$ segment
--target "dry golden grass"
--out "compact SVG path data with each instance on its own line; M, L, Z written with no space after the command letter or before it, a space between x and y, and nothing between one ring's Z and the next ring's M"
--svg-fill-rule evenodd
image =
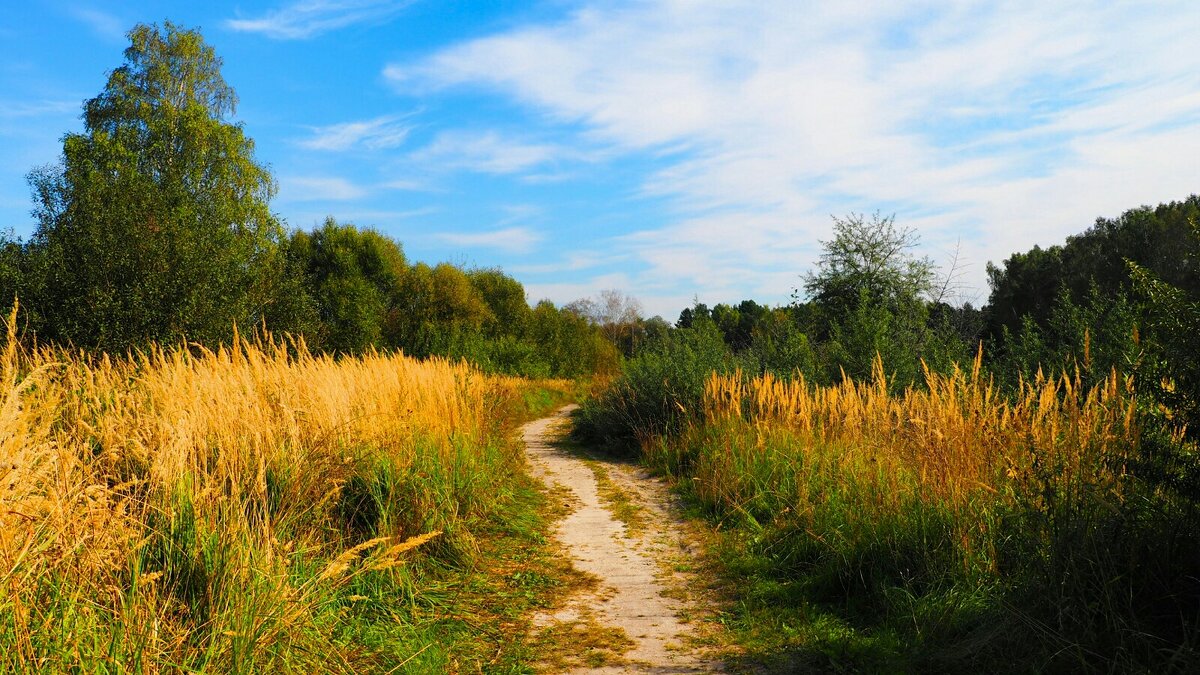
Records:
M446 531L427 545L457 556L471 555L470 533L457 525L481 504L497 462L519 461L497 434L500 416L522 383L512 378L486 377L465 364L374 353L343 361L309 354L303 345L240 340L227 349L155 349L127 358L94 357L58 349L25 350L18 344L10 318L7 344L0 359L3 399L0 409L0 653L0 669L57 670L109 661L143 671L192 667L220 670L267 669L355 669L358 648L328 649L304 641L332 630L327 609L333 587L344 583L352 566L378 574L399 574L408 550ZM384 514L350 512L373 498L399 505Z
M1196 559L1195 447L1176 429L1162 430L1129 379L1113 373L1089 386L1078 373L1051 377L1039 374L1010 391L992 383L979 359L947 373L927 372L924 384L901 388L888 381L877 358L871 380L818 387L796 378L709 375L699 407L676 432L646 439L641 447L648 462L672 475L716 523L720 571L736 589L730 621L751 659L795 655L782 669L881 672L1146 671L1148 664L1193 664L1195 659Z
M768 375L747 380L739 374L711 376L706 385L704 406L707 424L726 429L734 425L751 425L757 441L749 448L742 445L735 451L706 454L705 473L699 477L700 488L728 492L737 475L746 475L746 464L804 466L824 463L834 473L876 484L880 506L898 506L907 492L918 490L924 499L960 506L981 492L997 495L1021 489L1028 483L1049 477L1060 485L1113 483L1124 465L1124 453L1137 445L1136 407L1129 380L1112 373L1100 386L1083 388L1079 376L1043 377L1022 384L1016 396L1002 397L993 382L981 376L980 356L968 371L956 368L948 375L926 371L926 387L912 387L893 393L877 358L873 382L861 383L847 379L835 386L812 386L799 376L787 382ZM771 443L771 438L786 433L787 442ZM1053 472L1037 472L1038 467L1054 467ZM777 448L791 448L784 458ZM806 489L803 480L795 488Z

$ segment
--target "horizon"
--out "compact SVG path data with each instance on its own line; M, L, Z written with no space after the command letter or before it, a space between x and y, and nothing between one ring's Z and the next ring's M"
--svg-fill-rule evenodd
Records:
M126 32L138 23L174 22L200 31L224 62L222 73L241 99L236 116L280 184L271 208L293 229L311 229L329 216L394 237L411 260L499 267L525 284L531 304L545 297L560 305L613 288L639 299L647 313L671 320L692 303L786 302L832 232L832 216L880 211L921 234L920 254L945 267L961 243L963 297L977 306L986 301L985 265L1037 246L1049 246L1134 207L1181 200L1198 191L1200 140L1200 54L1190 47L1200 16L1183 1L1115 8L1095 1L1064 5L963 3L905 9L881 2L834 8L771 2L699 7L673 2L599 3L556 1L445 8L436 3L308 0L249 4L123 3L119 9L70 2L17 6L0 25L0 135L7 150L0 165L0 224L27 238L34 227L25 173L60 157L62 134L81 129L81 102L100 93L108 72L122 64Z

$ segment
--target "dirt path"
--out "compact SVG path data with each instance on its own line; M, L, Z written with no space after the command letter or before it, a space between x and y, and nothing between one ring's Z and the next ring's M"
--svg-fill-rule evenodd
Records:
M565 501L572 512L558 524L556 537L570 554L577 569L598 579L597 587L571 597L556 611L534 621L543 628L570 627L561 643L604 642L591 657L571 660L547 654L546 668L553 672L584 673L718 673L719 665L704 660L696 651L694 626L684 621L697 610L682 599L687 597L685 572L691 546L685 539L664 485L632 466L591 461L554 444L570 408L524 426L523 435L533 472Z

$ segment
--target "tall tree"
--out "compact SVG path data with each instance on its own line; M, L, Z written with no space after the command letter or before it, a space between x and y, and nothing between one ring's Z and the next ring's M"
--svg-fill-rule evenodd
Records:
M1000 339L1005 329L1014 335L1022 331L1027 314L1035 326L1041 329L1049 324L1063 289L1074 303L1086 303L1095 285L1106 305L1133 286L1126 260L1132 261L1165 283L1190 293L1200 292L1200 273L1192 262L1200 253L1200 243L1192 236L1189 228L1200 216L1200 196L1193 195L1186 200L1128 210L1116 219L1098 218L1087 231L1067 238L1064 244L1015 253L998 265L989 264L987 268L991 293L986 312L986 332L993 339Z
M254 160L254 145L240 125L227 120L235 113L236 95L220 74L222 62L198 32L168 22L164 26L139 24L129 32L124 64L110 73L104 91L84 104L84 132L65 135L61 163L30 173L38 225L30 247L41 273L34 299L45 321L42 331L48 338L119 351L152 340L223 340L231 334L234 323L253 325L269 314L282 286L281 226L267 206L276 186L267 168Z
M387 323L393 315L402 281L407 271L407 264L400 245L388 237L369 229L359 229L350 224L340 224L330 216L322 226L309 233L296 231L289 240L288 254L297 267L302 268L309 292L314 300L320 322L315 346L339 353L358 353L369 347L383 346Z
M471 283L480 294L490 310L490 316L486 322L485 327L488 336L493 338L503 335L520 337L524 335L532 314L523 285L515 279L505 274L498 268L484 268L468 271L467 276Z
M1169 415L1176 424L1186 428L1193 438L1200 438L1200 355L1195 342L1200 331L1200 293L1192 292L1165 282L1157 275L1129 259L1127 263L1136 292L1146 300L1146 333L1143 339L1145 344L1138 374L1141 387L1167 406L1160 413ZM1189 223L1190 233L1186 240L1192 251L1200 250L1200 224L1194 219ZM1192 453L1192 478L1199 482L1191 487L1200 494L1200 462ZM1194 253L1185 257L1183 266L1200 264L1200 256Z
M862 296L872 304L894 312L931 292L934 282L934 266L928 258L914 256L911 251L918 243L917 233L912 228L897 226L894 216L882 217L878 212L869 219L859 214L852 213L844 218L834 218L834 239L822 242L824 250L816 269L804 277L804 289L812 300L832 317L842 316L856 309Z
M627 356L632 355L641 339L640 330L640 322L642 318L642 307L640 302L634 297L615 289L601 290L595 298L581 298L565 305L563 309L583 318L601 329L602 333Z
M824 251L816 269L805 276L804 287L816 311L815 336L828 342L830 376L843 371L854 377L869 377L876 354L882 356L887 369L896 373L899 385L915 380L920 372L919 363L930 337L927 299L934 291L935 273L931 260L912 254L919 240L913 228L897 226L893 216L883 217L877 213L869 219L857 214L834 219L834 238L823 243Z

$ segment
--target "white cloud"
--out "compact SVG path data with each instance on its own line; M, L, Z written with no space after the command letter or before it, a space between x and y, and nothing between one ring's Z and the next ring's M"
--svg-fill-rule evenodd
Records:
M529 220L536 217L543 215L545 211L543 207L535 204L509 204L498 207L505 214L503 218L498 221L497 225L501 226Z
M574 282L546 283L542 284L532 283L525 283L528 297L535 302L542 299L549 299L560 306L575 300L595 296L602 290L609 289L621 290L630 288L632 284L630 277L623 273L611 273L594 276L585 280Z
M526 253L532 250L542 239L541 235L526 227L508 227L487 232L467 233L438 233L437 238L452 245L476 248L489 248L511 253Z
M549 171L551 172L532 173L521 176L521 181L526 184L533 185L544 185L565 183L580 177L580 173L575 171Z
M95 9L84 7L75 7L69 10L72 16L85 24L99 37L109 42L124 42L126 33L132 25L127 25L120 19L115 16Z
M287 202L314 201L328 200L333 201L346 201L359 199L369 194L366 189L342 178L334 177L293 177L281 178L280 200Z
M546 283L524 282L528 298L533 302L548 299L560 307L573 301L585 298L595 298L601 291L616 289L637 299L643 308L643 315L647 317L660 316L672 322L677 318L681 309L692 304L693 296L685 294L675 294L655 292L646 293L643 280L621 273L610 273L597 275L575 282Z
M411 0L299 0L287 6L270 12L258 18L240 18L227 20L225 25L235 31L260 33L274 39L305 39L333 30L360 23L386 21L411 4Z
M538 274L556 274L566 272L577 272L613 262L613 258L609 256L604 256L592 251L581 251L567 253L561 261L533 264L524 264L511 266L509 270L514 273L531 275Z
M1200 189L1200 53L1193 44L1200 17L1190 2L1133 3L1012 1L803 3L792 0L707 3L662 0L587 6L560 22L522 27L449 47L420 62L390 65L384 73L401 91L422 92L453 86L479 87L513 98L562 129L582 129L577 143L659 158L661 168L643 180L643 193L666 199L676 218L666 224L609 243L641 258L645 267L635 280L668 293L754 292L806 270L830 229L830 213L883 210L920 229L932 253L963 239L971 285L984 288L984 263L1039 244L1052 244L1088 226L1097 215L1114 215L1139 204L1182 198ZM432 154L484 171L511 174L541 166L565 150L540 146L503 148L499 138L448 133ZM790 288L776 288L776 301L785 299Z
M403 144L411 131L411 127L402 123L397 116L385 116L367 120L311 128L312 133L311 137L298 141L299 146L309 149L331 151L344 151L357 146L371 150L395 148Z
M412 154L411 161L420 164L428 163L448 168L463 169L492 174L516 174L560 159L569 152L564 148L552 144L527 142L505 137L495 131L477 132L451 131L441 133L427 146Z
M35 102L17 101L11 101L0 104L0 118L39 118L50 116L77 115L81 108L80 100L44 100Z
M353 209L349 210L339 209L336 213L332 213L328 210L295 211L289 214L289 221L292 226L302 228L312 226L319 226L329 216L334 216L339 223L348 223L361 226L386 228L388 226L394 226L408 220L422 218L437 213L438 209L434 207L425 207L409 210L373 210L367 209L361 210Z
M419 178L397 178L382 183L379 187L389 190L420 192L444 192L444 189L432 186L426 180Z

